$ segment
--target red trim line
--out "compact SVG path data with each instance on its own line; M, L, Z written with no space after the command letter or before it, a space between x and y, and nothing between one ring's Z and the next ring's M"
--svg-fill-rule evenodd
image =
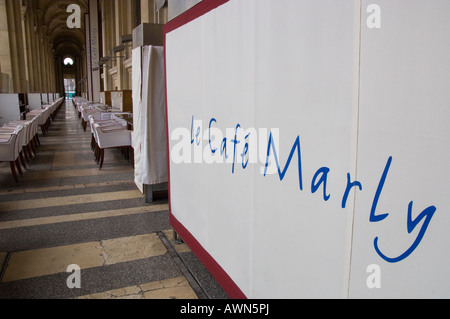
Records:
M231 299L248 299L237 285L219 264L215 260L202 246L190 232L176 219L172 213L171 200L170 156L170 140L168 114L167 84L166 41L167 34L198 18L220 6L228 2L230 0L203 0L189 10L172 20L164 26L164 52L165 66L166 94L166 115L167 137L168 181L169 213L170 211L170 223L176 232L177 232L198 258L205 266L229 296Z
M230 298L235 299L248 299L245 295L218 263L214 259L201 245L180 222L170 213L170 223L174 229L195 254L202 263L206 266L209 271L229 296Z
M230 1L228 0L204 0L199 3L190 9L179 16L175 18L169 22L164 26L164 35L200 17L222 5Z

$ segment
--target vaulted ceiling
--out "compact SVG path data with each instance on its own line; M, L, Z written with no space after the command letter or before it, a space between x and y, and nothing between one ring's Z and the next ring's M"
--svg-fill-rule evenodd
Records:
M66 57L66 56L70 56L74 57L81 54L84 49L85 43L84 14L88 12L88 0L37 0L32 0L35 9L40 11L42 19L42 24L48 27L47 33L55 51L55 55ZM67 11L68 6L72 4L76 4L80 6L81 12L81 28L76 28L70 29L67 25L67 20L71 13Z

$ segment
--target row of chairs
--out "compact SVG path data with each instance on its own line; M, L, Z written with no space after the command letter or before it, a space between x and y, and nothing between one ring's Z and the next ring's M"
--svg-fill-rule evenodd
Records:
M12 121L0 128L0 162L9 162L12 174L16 182L19 183L18 172L20 176L24 175L23 167L26 171L28 167L32 163L32 159L36 156L41 145L38 132L40 126L43 136L47 134L49 126L61 107L64 99L62 98L49 105L45 105L42 109L29 112L26 117L26 120Z
M39 117L39 126L41 129L43 136L45 136L48 134L48 130L52 122L56 116L63 104L64 98L61 98L49 105L44 105L41 109L37 109L33 110L26 114L26 120L30 120L36 117Z
M80 98L74 98L73 101L75 106L79 111L83 129L87 131L88 124L92 135L91 144L91 148L94 154L95 160L98 165L100 170L103 168L105 155L105 150L110 149L116 149L120 150L127 160L131 159L133 153L132 146L132 131L127 129L127 123L117 118L116 115L125 113L108 113L106 114L97 110L96 107L97 103L92 103Z
M103 106L103 104L94 102L91 102L85 99L76 97L72 99L77 110L79 119L81 119L81 125L84 131L86 131L89 120L88 116L92 114L95 115L99 115L100 113L97 109L98 106Z

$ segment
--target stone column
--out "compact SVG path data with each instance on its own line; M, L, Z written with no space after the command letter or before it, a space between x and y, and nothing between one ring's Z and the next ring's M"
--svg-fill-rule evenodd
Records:
M34 93L38 93L41 92L42 86L41 76L40 53L40 43L38 31L38 27L36 19L36 12L33 12L33 18L31 22L31 29L32 35L31 33L32 43L32 48L34 55L32 66L34 70L35 78L35 84Z
M156 12L155 7L154 0L141 0L141 23L155 23L156 17Z
M55 93L59 93L61 95L59 96L64 96L65 92L63 74L63 64L62 57L60 56L55 56L54 60L55 76L56 83L55 84Z
M111 44L113 24L113 20L112 7L109 1L102 1L102 35L103 39L102 43L103 47L103 57L110 56L109 52L112 47ZM111 91L111 83L109 73L109 64L105 64L103 67L103 75L104 91Z
M40 10L34 10L34 20L33 24L34 34L33 38L35 43L33 50L35 57L34 63L35 65L37 76L37 84L35 93L41 93L44 89L43 73L42 58L42 43L41 39L40 14L41 16Z
M41 93L46 93L48 89L47 86L47 78L46 51L46 42L45 38L46 30L47 28L40 21L39 26L38 34L39 36L39 47L40 63L41 87Z
M26 91L22 92L27 94L30 90L30 78L28 65L29 57L29 50L27 37L27 33L26 12L27 8L28 7L20 5L21 13L21 23L22 33L24 52L24 56L26 84Z
M32 20L32 17L30 13L31 8L27 8L24 17L24 25L26 45L26 55L27 65L28 92L34 92L35 88L35 79L36 75L34 69L33 55L34 51L33 51L32 30L31 24Z
M123 0L115 0L115 12L116 10L115 19L115 29L116 27L115 33L114 46L118 46L120 43L120 36L123 34L124 26L126 19L125 9L124 7ZM117 79L116 83L118 91L123 89L123 70L124 72L123 59L117 57L121 55L121 53L113 54L114 58L116 59L117 75Z
M10 93L9 79L12 75L11 55L10 53L9 36L7 18L7 13L5 0L0 0L0 63L2 66L1 81L0 88L2 93Z
M22 25L20 2L12 0L5 0L8 27L11 65L13 84L13 92L17 93L26 92L26 79L25 64Z

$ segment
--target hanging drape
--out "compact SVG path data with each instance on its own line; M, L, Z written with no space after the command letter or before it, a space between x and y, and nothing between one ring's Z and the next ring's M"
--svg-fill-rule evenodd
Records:
M144 46L133 50L133 120L134 124L133 143L135 154L135 181L139 188L143 191L143 185L156 185L168 182L167 157L167 148L165 108L165 92L164 59L163 47L151 46Z

